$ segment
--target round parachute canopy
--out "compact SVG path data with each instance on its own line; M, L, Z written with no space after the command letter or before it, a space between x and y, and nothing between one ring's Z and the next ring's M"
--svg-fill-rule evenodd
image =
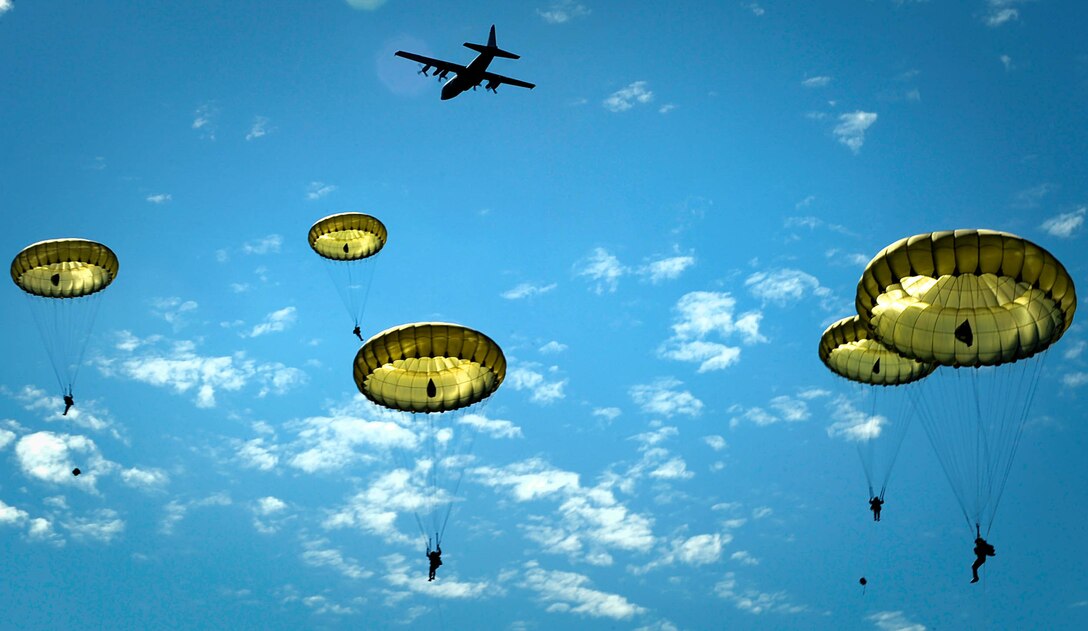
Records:
M351 261L367 258L379 252L385 245L387 238L387 230L383 223L375 217L361 213L343 213L329 216L319 220L310 228L308 236L309 245L316 253L324 258L341 261Z
M857 315L836 321L823 332L819 346L819 357L831 371L849 380L871 385L892 386L907 384L926 377L937 368L937 364L921 362L903 357L871 337L871 333L861 322Z
M11 265L11 275L15 284L28 294L48 298L75 298L90 295L105 289L116 277L119 267L118 259L112 250L103 244L88 240L71 238L43 241L30 245L17 254Z
M502 384L506 371L505 356L497 343L483 333L459 325L446 323L413 323L390 328L369 339L358 351L354 363L354 378L359 391L376 404L395 410L411 412L446 412L473 405L490 396Z
M1074 284L1063 265L1044 248L1012 234L988 230L956 230L921 234L902 239L884 248L867 266L858 284L856 307L861 320L882 343L905 357L954 367L995 365L1030 357L1054 344L1071 325L1076 306Z

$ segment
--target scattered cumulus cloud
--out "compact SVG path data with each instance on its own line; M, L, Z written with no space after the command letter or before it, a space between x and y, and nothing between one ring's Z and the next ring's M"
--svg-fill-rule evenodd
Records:
M758 3L753 3L745 5L752 13L757 16L761 16L765 14L765 9Z
M733 415L730 421L730 427L734 428L743 423L749 423L762 427L783 422L794 423L808 420L812 416L807 403L810 399L827 395L826 391L809 390L800 392L796 396L784 395L775 396L769 402L766 408L757 406L747 408L738 404L730 407L727 411Z
M526 562L520 586L535 592L542 601L549 603L546 611L577 614L593 618L607 618L615 620L626 620L646 612L645 608L632 603L622 596L593 589L589 577L578 573L543 569L534 561Z
M983 20L987 26L996 28L1011 21L1019 20L1019 11L1015 6L1028 0L987 0L987 8Z
M809 88L818 88L825 87L831 83L832 78L829 76L821 75L807 78L802 81L802 86Z
M546 22L550 24L562 24L568 22L573 19L587 16L592 12L584 5L573 0L559 0L554 2L546 9L537 9L537 14Z
M168 202L172 201L172 194L163 194L158 194L149 195L145 199L149 202L158 205L164 204Z
M620 277L628 271L615 256L603 248L597 247L585 258L575 264L575 275L587 278L593 285L593 291L598 294L611 293L616 291Z
M312 181L307 188L306 198L310 200L317 200L325 197L337 189L335 185L328 184L317 181Z
M881 631L926 631L926 626L909 620L902 611L882 611L870 615L866 618L872 622Z
M215 120L218 115L218 110L212 103L207 103L198 107L194 113L194 118L191 124L191 128L198 131L202 139L215 140Z
M653 261L639 268L638 273L647 278L652 284L657 284L664 280L672 280L678 278L683 271L695 264L695 258L692 256L674 256Z
M543 354L557 354L567 350L568 346L555 340L551 340L537 350Z
M1079 371L1077 372L1073 372L1063 375L1062 380L1063 384L1068 387L1075 388L1088 384L1088 373Z
M715 451L721 451L727 447L727 443L723 436L717 435L709 435L703 437L704 442Z
M734 572L727 572L722 580L715 585L714 591L720 597L732 603L737 609L755 615L767 613L796 614L806 611L807 607L791 603L788 594L784 591L769 593L750 588L741 588Z
M858 111L839 115L839 124L833 129L833 133L838 141L850 148L853 153L858 154L864 142L866 131L876 122L878 115L872 112Z
M242 252L248 255L260 255L274 253L279 253L283 240L282 236L277 234L271 234L262 238L246 242L242 247Z
M1083 206L1070 213L1063 213L1048 219L1040 226L1044 231L1053 236L1061 238L1070 238L1083 226L1088 208Z
M12 0L0 0L0 16L14 8Z
M879 415L870 416L860 410L848 399L844 397L837 397L830 405L833 422L827 429L828 436L854 442L864 442L879 438L890 421L886 417Z
M596 408L592 411L592 415L606 419L609 422L613 421L621 415L622 411L616 407L606 407L602 408Z
M1015 66L1011 57L1007 54L1003 54L998 57L1006 71L1008 71L1015 69Z
M546 405L558 400L565 398L564 388L568 384L568 379L552 379L537 370L542 367L534 363L528 363L514 368L508 372L507 383L516 390L527 390L531 393L530 401ZM549 372L556 373L556 367L552 367Z
M699 416L704 406L703 402L696 398L690 391L681 389L683 383L675 378L667 377L658 379L650 384L643 384L632 386L629 391L631 398L646 413L668 417L676 415Z
M262 137L268 134L271 130L269 126L270 120L269 118L262 116L256 116L249 130L245 136L245 141L251 141Z
M636 81L615 92L603 101L603 106L608 110L612 112L623 112L631 109L640 104L649 104L654 98L653 92L648 89L646 81Z
M830 306L829 300L832 296L830 289L822 286L817 278L805 272L795 269L786 268L767 272L755 272L746 279L745 284L753 295L767 303L783 306L801 301L807 295L812 295L820 298L826 308Z
M296 308L291 306L269 313L263 322L253 327L248 336L251 337L256 337L276 332L282 332L294 324L297 319Z
M547 285L534 285L530 283L521 283L513 288L502 293L501 297L510 300L515 300L529 298L547 293L553 290L558 286L555 282Z
M95 486L98 477L116 469L117 465L102 457L94 441L84 436L44 431L40 431L20 437L14 449L17 460L24 474L28 477L50 483L78 488L92 493L96 492ZM77 467L85 472L76 478L71 472Z
M696 291L686 294L679 299L674 309L676 316L672 327L673 335L658 348L659 356L677 361L696 362L700 364L698 372L705 372L727 368L740 360L741 348L723 343L737 335L744 344L752 344L767 341L758 331L762 315L759 311L750 311L736 316L736 299L727 292ZM711 337L718 338L714 342Z

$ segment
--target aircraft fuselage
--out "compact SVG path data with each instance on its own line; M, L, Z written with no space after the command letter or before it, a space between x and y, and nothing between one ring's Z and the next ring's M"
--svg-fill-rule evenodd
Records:
M469 63L464 72L459 73L445 84L441 91L441 100L449 100L481 83L483 76L495 56L487 53L480 53L473 61Z

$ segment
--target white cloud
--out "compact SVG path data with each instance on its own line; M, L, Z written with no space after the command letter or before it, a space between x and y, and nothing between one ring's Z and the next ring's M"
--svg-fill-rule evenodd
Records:
M647 104L653 100L653 92L648 89L646 81L636 81L615 92L603 101L603 106L611 112L621 112L629 110L638 104Z
M362 567L356 559L344 556L340 550L330 547L328 541L323 539L305 541L303 545L305 549L301 556L304 563L314 567L329 567L347 578L358 580L371 577L374 573Z
M745 284L749 289L750 293L764 301L781 306L800 301L807 295L812 295L821 299L825 306L831 297L831 291L827 288L822 286L817 278L805 272L795 269L786 268L767 272L755 272L746 279Z
M615 620L624 620L645 613L646 609L635 604L620 595L603 592L590 588L591 582L587 576L571 572L543 570L536 561L526 562L520 586L535 591L540 599L550 604L547 610L551 612L564 612L578 614L596 618L609 618Z
M265 237L255 240L247 242L241 247L244 254L251 255L260 255L279 252L282 244L283 239L281 235L276 234L272 234Z
M626 268L622 265L616 257L603 248L598 247L588 256L575 264L575 275L584 276L594 283L594 292L598 294L615 292L618 286L619 278L627 272Z
M99 369L104 375L124 377L159 387L169 387L179 394L196 391L196 406L206 408L215 407L217 391L239 391L254 381L261 386L257 397L263 397L270 393L280 394L306 382L308 376L300 370L277 363L260 363L248 358L241 352L225 356L202 356L195 353L196 345L189 341L179 341L162 350L161 339L146 338L141 340L126 332L121 333L136 341L125 346L134 350L122 357L97 360Z
M385 473L372 480L367 488L350 497L346 504L332 512L322 524L326 529L355 528L378 536L389 542L410 543L415 540L397 530L396 520L399 513L425 513L452 500L441 488L436 493L424 486L430 466L429 462L420 461L415 472L400 468Z
M556 354L567 350L568 346L555 340L552 340L540 347L538 351L544 354Z
M325 197L337 189L335 185L326 184L318 181L312 181L307 188L306 198L310 200L317 200Z
M255 139L260 138L266 135L271 131L268 125L270 121L267 117L261 116L256 116L252 125L245 137L245 141L251 141Z
M579 17L583 17L588 15L592 12L586 6L573 0L559 0L554 2L546 9L537 9L537 14L541 16L544 21L550 24L562 24Z
M1063 213L1048 219L1040 227L1049 234L1056 237L1063 238L1069 238L1083 226L1088 207L1081 207L1074 211L1069 213Z
M531 392L530 401L546 405L565 398L564 389L568 382L568 379L550 380L535 369L540 367L532 362L514 368L508 371L506 382L516 390L527 390ZM555 372L554 367L550 372Z
M263 516L269 516L282 511L286 509L287 504L278 498L271 496L267 496L258 500L256 509L258 513Z
M1088 343L1084 340L1078 340L1074 342L1066 342L1066 349L1063 353L1063 357L1070 360L1079 358L1088 347ZM0 449L3 445L3 441L0 439Z
M796 398L788 395L780 395L772 398L768 405L772 411L759 407L745 408L739 405L731 406L728 411L734 415L730 421L730 427L735 428L743 422L749 422L759 426L765 426L783 422L799 422L808 420L811 416L807 401L817 396L825 396L825 391L801 391Z
M684 384L675 378L660 378L649 384L643 384L632 386L629 391L633 401L645 412L670 417L677 414L696 416L700 414L704 404L689 391L678 389Z
M905 616L902 611L882 611L873 614L867 617L869 621L873 622L880 631L927 631L924 625L910 621Z
M269 313L265 318L264 322L253 327L249 334L249 337L256 337L270 333L277 332L281 332L285 330L295 323L296 319L296 311L295 307L291 306Z
M783 614L796 614L806 611L808 607L792 604L786 592L782 591L771 593L761 592L754 589L741 589L738 585L734 572L727 572L722 580L715 585L715 593L722 598L733 603L737 609L756 615L771 612Z
M839 124L832 130L839 142L850 148L853 153L858 154L865 140L865 133L870 126L877 121L878 114L861 110L850 113L839 115Z
M13 9L13 0L0 0L0 15L1 15Z
M509 420L490 419L481 414L475 413L467 413L458 419L457 423L461 425L466 425L478 432L484 433L493 438L518 438L522 437L522 429Z
M871 416L856 408L850 400L844 397L838 397L830 405L834 421L827 429L828 436L834 438L842 438L848 441L859 442L864 442L879 438L890 421L886 417L879 415Z
M753 519L762 519L769 516L774 513L771 508L763 506L764 507L757 507L753 509L752 514Z
M730 559L746 566L754 566L759 564L759 559L752 556L749 552L741 550L733 553L730 557Z
M9 505L0 500L0 525L19 525L25 521L29 516L27 512Z
M745 6L756 16L761 16L765 14L765 10L760 4L752 2Z
M679 457L675 457L662 464L649 473L649 476L658 479L664 479L668 480L675 479L689 479L695 476L693 473L687 470L685 461Z
M143 469L135 467L122 470L120 474L122 482L129 486L137 488L152 489L158 488L164 486L169 481L169 477L163 470L155 468L149 469Z
M288 460L288 465L309 473L326 472L340 470L358 462L374 458L372 448L412 450L420 445L420 438L409 428L395 422L391 413L388 418L378 417L375 421L344 414L330 416L318 416L291 423L289 427L297 432L297 439L287 447L293 455ZM262 443L250 447L250 453L263 465L276 457ZM370 406L371 410L377 411L376 406Z
M200 131L200 137L213 141L216 139L215 132L216 131L214 121L218 114L218 109L209 102L198 107L194 113L194 119L191 124L192 129Z
M501 297L510 300L514 300L532 297L544 294L554 290L557 286L556 282L546 285L535 285L528 283L521 283L513 288L502 293Z
M1088 384L1088 373L1084 372L1074 372L1063 375L1062 381L1065 386L1070 387L1079 387Z
M639 268L638 273L643 276L648 278L652 284L656 284L664 280L672 280L678 278L683 271L695 263L695 258L691 256L675 256L651 262Z
M439 580L432 582L420 580L420 572L418 564L410 566L404 556L400 554L393 554L381 558L386 566L386 572L384 578L387 582L396 587L432 597L448 599L473 599L478 598L487 593L492 587L486 582L469 582L459 581L455 575L448 571L442 573Z
M721 451L727 447L727 443L723 436L717 435L709 435L703 437L704 442L715 451Z
M3 449L15 439L16 435L14 432L4 429L0 428L0 449Z
M19 438L15 446L15 454L25 475L47 482L72 486L94 493L97 476L112 472L118 465L103 458L93 440L83 436L40 431ZM81 468L81 475L76 476L72 473L75 468Z
M724 369L738 362L741 354L741 348L704 339L711 334L726 340L739 333L742 343L750 344L767 341L759 332L759 325L762 315L757 311L750 311L735 317L736 300L729 293L698 291L686 294L679 299L674 309L677 313L672 329L674 334L658 348L658 356L679 361L696 362L700 363L699 372Z
M592 411L592 415L604 418L609 422L613 421L621 415L622 411L616 407L606 407L602 408L596 408Z
M269 471L275 468L279 462L279 457L276 453L277 446L265 446L265 442L263 438L256 438L246 442L237 449L237 456L243 463L246 466L259 469L263 471Z
M187 313L195 311L198 307L198 303L192 300L183 300L178 297L169 297L167 298L157 298L152 301L152 314L160 317L168 323L172 325L181 325L183 322L183 316ZM130 336L121 342L121 345L128 345L137 344L140 342L135 338L126 332L122 332ZM133 347L127 350L132 350Z
M173 200L171 194L159 194L147 195L146 200L151 203L160 205Z
M1006 71L1012 71L1015 67L1012 59L1008 54L1003 54L998 57Z
M373 11L385 4L386 0L346 0L347 4L353 8L360 10Z
M987 0L987 10L983 20L987 26L993 27L997 27L1019 18L1019 11L1014 6L1026 0Z
M830 76L822 75L808 78L802 81L802 85L807 88L819 88L828 86L832 79Z
M160 523L160 532L168 535L174 533L174 529L184 518L191 508L199 508L215 506L232 506L232 500L227 493L221 492L210 495L204 498L183 502L176 500L171 500L164 508L165 515Z
M117 512L111 509L99 509L94 511L87 517L73 517L61 524L69 531L74 539L89 539L109 544L124 531L125 523L119 516Z

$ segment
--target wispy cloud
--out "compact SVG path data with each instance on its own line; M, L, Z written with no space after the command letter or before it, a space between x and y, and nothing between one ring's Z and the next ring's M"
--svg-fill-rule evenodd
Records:
M841 438L848 441L859 442L866 442L880 437L890 420L880 415L870 416L857 408L849 399L840 396L833 400L829 405L833 422L827 429L828 436L834 438Z
M803 271L787 268L764 272L757 272L752 274L746 279L745 284L751 294L767 303L783 306L798 302L810 295L819 298L823 307L827 308L831 307L829 300L832 296L830 289L822 286L817 278Z
M259 385L258 398L271 393L279 394L305 383L308 379L304 372L277 362L263 363L247 358L243 351L231 355L203 356L197 353L197 345L190 341L167 342L160 338L139 338L123 330L121 343L116 347L121 353L120 357L98 359L98 368L105 375L130 379L160 387L169 387L179 394L196 391L196 406L204 408L215 407L217 393L221 391L238 391L252 383Z
M653 92L648 89L648 85L646 81L636 81L615 92L603 101L603 106L608 110L612 112L623 112L631 109L637 105L651 103L654 97Z
M317 200L325 197L337 189L336 185L327 184L323 182L316 181L312 181L307 188L306 198L310 200Z
M698 372L726 369L740 360L741 350L739 346L729 346L723 342L738 336L743 343L752 344L768 341L758 332L762 314L757 311L751 311L735 316L736 300L729 293L698 291L686 294L680 298L674 308L676 315L672 329L674 334L658 348L659 356L677 361L696 362L700 364ZM719 341L709 340L712 335Z
M697 416L701 413L704 406L703 402L695 397L690 391L681 389L682 382L672 377L660 378L649 384L643 384L632 386L629 391L631 398L646 413L670 417L678 414L690 416Z
M542 295L551 291L557 287L557 283L552 283L545 285L536 285L529 283L522 283L502 293L501 297L510 300L517 300Z
M746 407L739 405L733 405L727 411L733 415L730 421L730 427L734 428L745 422L760 426L766 426L784 422L790 423L806 421L812 416L808 406L808 401L818 397L827 396L828 392L821 390L803 390L796 395L779 395L772 398L766 408L758 406Z
M604 248L597 247L585 258L575 264L574 269L577 276L586 277L593 285L593 291L598 294L615 292L618 286L619 279L626 273L627 269L620 263L618 259Z
M295 307L290 306L279 310L269 313L263 322L253 327L247 336L252 337L256 337L276 332L282 332L294 324L297 319L297 312Z
M172 200L172 194L154 194L148 196L145 198L148 202L159 205L164 204Z
M737 609L756 615L767 613L792 614L802 613L808 609L806 606L793 604L785 591L769 593L750 588L740 588L734 572L727 572L722 580L715 585L714 591L720 597L734 604Z
M279 252L282 244L283 239L281 235L276 234L272 234L265 237L246 242L242 247L242 252L248 255L261 255Z
M245 136L245 141L251 141L262 137L271 132L271 128L269 127L270 119L263 116L256 116L249 130Z
M567 350L568 346L555 340L551 340L537 350L543 354L557 354Z
M1063 213L1048 219L1040 226L1044 231L1053 236L1061 238L1070 238L1083 226L1088 208L1083 206L1070 213Z
M593 618L609 618L615 620L626 620L646 612L645 608L632 603L622 596L593 589L589 577L578 573L554 570L544 570L535 560L526 563L521 573L521 587L534 591L541 600L549 604L547 610L551 612L561 612L583 615Z
M588 15L592 12L586 6L573 0L559 0L554 2L546 9L537 9L537 13L546 22L550 24L562 24L579 17L583 17Z
M653 261L639 268L638 273L642 276L648 279L651 283L656 284L666 280L672 280L677 278L688 268L695 264L695 258L692 256L674 256Z
M810 88L818 88L825 87L831 83L832 77L824 75L807 78L801 82L803 87Z
M373 11L379 8L385 4L387 0L346 0L346 3L351 7L358 10Z
M538 364L530 362L515 367L509 370L506 382L516 390L527 390L531 393L530 401L546 405L558 400L565 398L564 389L568 383L568 379L556 379L538 371L543 368ZM545 370L553 375L558 372L558 367L553 366Z
M765 14L765 9L758 3L753 2L745 5L752 13L757 16L761 16Z
M850 148L853 153L858 154L864 143L866 131L876 122L878 115L872 112L860 111L839 115L839 124L833 129L833 133L839 142Z
M867 619L875 624L876 628L882 631L926 631L926 626L909 620L902 611L881 611L868 616Z
M215 120L218 115L218 109L211 103L207 103L198 107L194 113L194 118L191 124L191 128L198 131L202 138L214 141L216 130Z
M1019 10L1015 7L1029 0L987 0L987 7L983 19L984 23L990 27L998 27L1009 22L1019 19Z

